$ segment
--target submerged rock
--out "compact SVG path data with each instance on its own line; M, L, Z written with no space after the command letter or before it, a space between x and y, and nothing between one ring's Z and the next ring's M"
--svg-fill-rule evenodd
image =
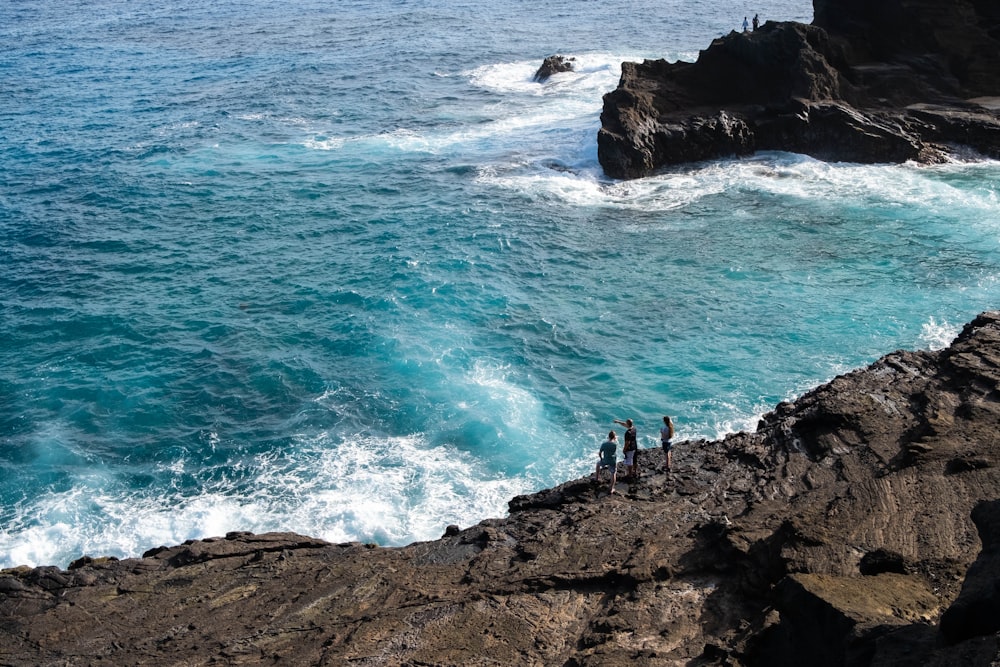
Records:
M442 538L394 549L351 543L336 545L297 535L240 533L150 550L140 559L80 558L66 571L51 566L0 571L0 661L5 665L86 664L233 664L636 665L828 665L916 667L990 664L1000 653L996 609L997 502L1000 486L1000 312L977 316L947 349L937 352L893 352L867 368L846 374L763 416L755 432L675 444L674 472L661 472L659 450L639 450L642 477L610 496L587 477L510 500L510 515L466 528L449 527Z

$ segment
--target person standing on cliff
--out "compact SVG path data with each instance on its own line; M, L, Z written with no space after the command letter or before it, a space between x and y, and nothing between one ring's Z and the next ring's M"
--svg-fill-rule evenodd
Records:
M743 22L742 27L743 32L744 32L748 31L749 27L748 18L746 15Z
M674 426L670 416L663 416L664 426L660 429L661 445L664 452L665 460L665 471L670 473L672 466L672 449L673 447L672 440L674 436Z
M752 21L752 26L754 31L756 31L759 27L759 15L755 14Z
M624 462L626 467L629 482L636 481L639 475L637 456L637 440L636 429L631 418L624 420L612 420L617 424L624 426L623 447Z
M602 469L606 468L610 468L611 477L609 493L614 494L614 489L616 481L616 471L617 459L616 455L617 445L617 437L615 431L611 430L608 435L607 440L602 443L599 450L599 458L593 479L599 483Z

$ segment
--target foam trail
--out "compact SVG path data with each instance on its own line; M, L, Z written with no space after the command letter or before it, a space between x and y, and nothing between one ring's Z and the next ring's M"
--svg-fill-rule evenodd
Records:
M336 542L361 540L392 546L440 537L447 524L466 525L483 517L505 515L507 500L538 483L525 477L507 478L486 470L475 456L448 446L429 447L420 436L380 438L359 435L335 447L330 436L325 434L303 439L293 453L260 455L249 464L244 482L207 485L199 495L146 496L112 484L106 489L81 484L64 493L45 494L18 508L18 516L0 534L0 567L66 563L84 554L136 557L152 545L170 545L238 530L255 532L292 531ZM168 467L179 472L186 466L178 462Z
M943 320L939 322L933 316L929 320L922 325L920 339L923 344L930 350L934 351L943 349L949 346L954 340L960 332L960 328Z

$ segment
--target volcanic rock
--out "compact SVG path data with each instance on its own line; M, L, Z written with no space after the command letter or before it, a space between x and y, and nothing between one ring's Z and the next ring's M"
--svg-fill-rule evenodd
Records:
M955 643L978 636L988 636L1000 633L1000 501L989 501L978 504L973 511L972 517L978 528L983 547L980 556L970 567L958 599L941 617L941 632L949 642Z
M536 72L533 78L534 81L539 82L547 81L553 74L571 71L573 71L575 58L562 56L557 54L545 58L542 64Z
M983 0L814 0L815 23L768 22L753 32L732 33L713 42L694 63L653 60L623 64L619 87L605 96L598 141L598 157L606 173L615 179L645 176L666 165L747 154L764 149L804 153L822 159L858 162L942 161L962 146L992 157L1000 157L1000 14L997 3Z
M462 529L450 528L437 540L392 549L357 543L335 544L288 533L257 535L242 533L149 550L143 557L122 560L81 557L68 569L23 567L0 571L0 663L6 666L143 664L478 665L591 665L932 667L994 664L1000 657L996 572L1000 527L1000 311L980 314L946 350L890 353L867 368L848 373L764 415L755 431L732 434L718 441L693 440L676 444L673 472L662 472L658 450L639 450L641 476L612 495L586 477L510 500L509 515Z

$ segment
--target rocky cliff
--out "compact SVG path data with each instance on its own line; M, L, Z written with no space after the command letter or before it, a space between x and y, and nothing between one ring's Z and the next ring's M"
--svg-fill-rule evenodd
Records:
M763 416L755 433L737 433L717 442L691 441L677 445L674 472L653 471L660 452L645 449L646 474L612 496L586 478L511 500L509 515L461 530L452 526L436 541L395 548L329 543L291 534L234 534L151 551L135 560L81 558L66 570L50 567L0 571L0 665L197 665L201 664L420 665L784 665L912 667L996 664L1000 659L1000 570L1000 311L979 316L942 352L894 352L865 369L846 374Z
M658 60L623 64L619 87L605 96L598 141L598 158L607 175L616 178L636 178L671 164L748 154L760 150L784 150L831 160L861 162L939 161L968 150L1000 158L1000 5L992 0L814 0L814 24L767 22L754 32L732 33L713 42L693 63Z

